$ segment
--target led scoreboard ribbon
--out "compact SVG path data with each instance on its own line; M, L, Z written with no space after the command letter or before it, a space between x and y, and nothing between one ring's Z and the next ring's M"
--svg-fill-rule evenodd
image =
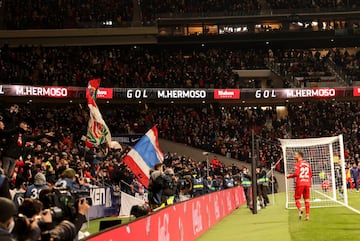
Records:
M159 102L163 101L172 100L201 101L243 101L280 100L314 98L353 98L360 97L360 87L338 87L334 88L295 88L273 89L253 89L249 88L239 89L206 89L192 88L188 89L182 88L157 88L99 88L98 95L98 99L111 99L119 101L125 101L154 100ZM0 85L0 97L38 97L43 98L78 99L85 98L85 87L45 86L6 85Z
M286 89L241 89L241 99L246 100L251 100L258 99L256 100L267 99L283 99L306 98L325 98L348 97L353 97L353 88L290 88Z

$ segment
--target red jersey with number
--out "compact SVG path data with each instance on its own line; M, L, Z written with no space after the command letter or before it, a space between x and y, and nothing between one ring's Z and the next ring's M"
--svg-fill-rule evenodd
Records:
M312 171L309 163L303 160L300 160L299 162L298 160L294 166L294 173L289 176L290 178L295 177L296 179L296 186L298 187L302 186L307 187L311 187L312 181L311 182L312 176Z

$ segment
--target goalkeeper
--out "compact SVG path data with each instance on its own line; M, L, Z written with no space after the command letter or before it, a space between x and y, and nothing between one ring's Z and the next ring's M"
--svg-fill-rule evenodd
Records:
M294 166L294 173L292 174L287 175L287 178L296 178L296 182L295 193L294 195L296 207L298 208L299 214L299 219L303 218L302 217L303 211L300 201L301 197L303 197L305 203L306 219L304 220L308 221L309 220L310 208L310 191L312 180L312 171L309 163L303 160L303 156L302 152L295 152L294 158L297 161Z

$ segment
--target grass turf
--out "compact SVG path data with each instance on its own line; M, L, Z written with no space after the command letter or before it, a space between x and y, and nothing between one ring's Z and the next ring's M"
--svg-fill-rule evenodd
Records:
M81 230L85 232L86 231L90 233L90 234L94 234L98 232L99 232L100 222L103 221L119 220L120 219L122 220L122 224L126 223L132 220L134 220L134 218L128 218L110 217L106 217L104 218L96 219L89 222L87 227Z
M255 215L250 212L247 208L243 206L225 218L196 240L199 241L219 241L236 240L257 241L262 240L273 241L320 241L357 240L360 234L360 215L344 207L311 209L310 222L299 221L297 210L285 210L285 193L280 193L275 195L275 204L261 210ZM349 192L349 204L360 211L360 193Z

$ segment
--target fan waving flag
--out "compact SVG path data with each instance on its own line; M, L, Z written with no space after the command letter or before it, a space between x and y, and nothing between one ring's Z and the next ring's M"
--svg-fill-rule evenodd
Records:
M163 162L164 156L162 152L159 147L158 136L158 131L155 125L141 138L123 159L124 163L129 167L136 176L140 183L147 188L149 183L150 173L149 175L150 169L154 168L156 163Z
M90 113L86 138L86 146L91 147L98 146L104 143L111 144L111 134L108 127L103 119L99 109L96 103L96 99L97 91L100 85L100 79L89 80L88 86L86 90L86 94L87 102L89 109Z

